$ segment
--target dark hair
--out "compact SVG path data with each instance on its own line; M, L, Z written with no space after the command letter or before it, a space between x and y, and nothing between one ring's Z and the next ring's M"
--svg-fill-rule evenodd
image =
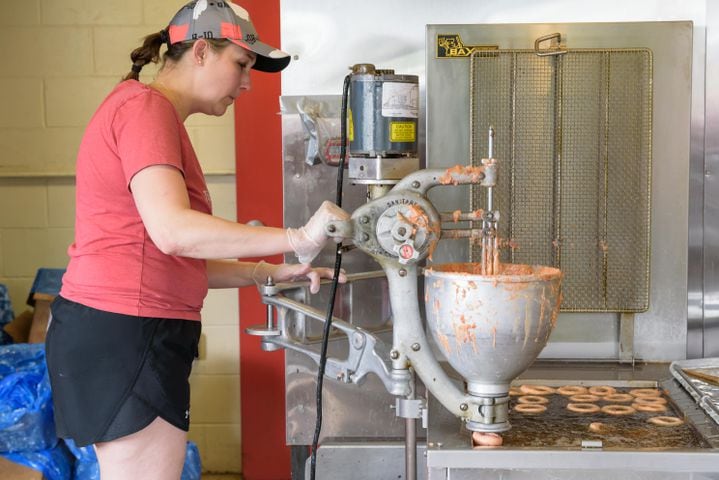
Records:
M195 40L180 42L169 45L169 39L167 29L146 36L141 47L136 48L130 55L132 62L132 66L130 72L123 77L123 81L132 79L139 80L139 73L144 66L149 63L158 63L160 59L160 49L163 44L167 44L167 49L162 56L163 65L167 60L178 61L181 59L185 52L191 48ZM227 47L230 42L226 39L206 39L212 48L219 51Z

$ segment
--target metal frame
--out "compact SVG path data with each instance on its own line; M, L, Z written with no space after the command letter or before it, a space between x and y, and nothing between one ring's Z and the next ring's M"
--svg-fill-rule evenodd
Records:
M700 134L703 130L703 145L698 141L692 143L698 147L703 146L703 151L694 152L692 156L691 196L692 206L690 211L696 216L698 209L694 202L700 201L703 206L703 217L700 222L695 217L690 225L701 225L702 240L701 245L702 262L696 262L697 252L693 241L690 250L690 273L701 277L702 283L700 290L691 289L688 296L690 300L687 351L688 358L719 356L719 264L719 180L716 175L719 171L719 91L714 87L719 80L719 5L711 1L706 1L707 23L706 27L705 80L703 87L704 99L704 125L696 125L696 139L702 138ZM701 321L696 307L697 301L701 301ZM692 277L692 287L697 283ZM695 233L689 239L694 240ZM701 270L695 263L702 266Z
M688 289L687 358L702 358L719 356L719 301L717 295L719 291L719 234L715 225L719 224L719 182L716 178L716 173L719 168L719 92L707 86L715 85L719 80L719 6L716 2L706 1L706 24L695 26L691 142L688 253Z

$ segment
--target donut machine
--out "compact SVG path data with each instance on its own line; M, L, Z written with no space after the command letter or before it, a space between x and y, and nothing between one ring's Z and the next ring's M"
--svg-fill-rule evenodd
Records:
M344 238L343 263L349 279L336 300L324 384L324 421L317 461L317 478L678 478L719 478L719 427L703 394L685 387L695 381L682 372L686 343L686 291L675 287L687 261L667 254L680 239L675 225L682 212L681 196L666 193L685 174L672 159L688 155L688 143L675 137L687 128L691 76L674 61L691 49L691 26L681 22L651 23L608 27L600 24L510 25L427 25L424 94L418 98L417 78L361 63L351 68L349 163L343 206L352 218L326 227ZM314 420L315 380L328 288L311 297L302 284L276 284L270 279L259 289L268 312L266 323L247 332L260 336L263 349L286 351L287 442L294 451L293 475L303 479ZM282 97L286 223L294 227L335 189L341 99L335 95ZM666 415L683 419L673 428L648 422L656 414L645 412L613 416L602 411L568 412L562 394L549 395L542 415L520 414L510 392L523 385L529 393L547 387L607 388L622 394L639 389L661 390ZM505 442L501 447L477 448L471 432L498 432ZM335 254L328 247L317 262L330 266ZM317 145L319 154L308 155L308 138ZM595 43L568 42L585 35ZM391 114L378 113L391 103Z
M488 129L488 153L479 166L456 166L443 170L422 169L399 178L380 175L383 168L394 173L394 168L380 167L368 178L364 166L397 161L384 155L392 151L392 134L385 140L381 134L394 129L377 111L390 103L394 112L399 104L417 105L406 92L399 95L406 100L386 100L396 95L405 79L387 71L376 71L372 65L353 66L352 84L360 83L359 91L351 90L351 102L356 117L350 122L361 140L359 149L350 149L350 180L355 172L360 172L359 184L368 184L368 202L354 210L349 221L328 223L327 231L351 241L353 246L373 258L384 269L393 321L391 344L371 332L335 317L333 327L345 336L349 350L345 359L328 358L327 377L360 386L370 372L377 376L390 394L396 396L396 414L412 425L417 418L427 422L427 402L416 395L414 374L418 375L426 389L448 410L461 420L468 430L482 432L503 432L511 427L508 419L509 383L535 359L544 346L556 321L560 299L561 272L554 267L500 264L497 226L500 213L492 208L492 191L497 179L497 162L492 156L493 128ZM260 289L268 307L267 324L249 329L247 333L260 336L267 351L283 347L317 359L316 349L292 337L290 314L298 314L322 322L324 312L285 296L285 290L298 288L294 285L275 285L270 277ZM467 383L460 389L442 369L424 332L418 287L421 262L432 254L441 238L465 238L479 245L482 257L479 262L446 264L425 269L425 306L428 329L451 365ZM435 187L453 188L459 185L474 185L486 189L487 210L438 212L426 195ZM408 478L415 478L415 438L407 438ZM480 222L478 228L442 227L462 221ZM378 193L373 188L390 184L392 189ZM416 155L416 148L404 146L405 154ZM359 152L362 168L352 168ZM364 278L366 274L350 275L350 281ZM416 112L396 116L417 119ZM369 127L357 122L365 114ZM414 429L409 427L407 436L415 436ZM402 133L409 140L416 137Z

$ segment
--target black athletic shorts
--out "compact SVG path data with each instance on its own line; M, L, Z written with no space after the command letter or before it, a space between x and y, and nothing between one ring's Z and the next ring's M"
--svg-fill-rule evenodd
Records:
M190 395L189 380L193 359L197 357L201 325L199 321L139 317L106 312L85 306L58 296L51 306L52 318L46 340L46 355L55 409L55 420L58 437L73 439L78 447L108 441L138 432L158 417L185 431L189 428Z

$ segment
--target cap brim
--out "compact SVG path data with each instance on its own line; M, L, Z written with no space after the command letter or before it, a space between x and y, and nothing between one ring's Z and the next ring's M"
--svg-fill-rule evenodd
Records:
M263 56L258 54L255 62L252 68L259 71L275 73L282 70L287 67L290 62L290 58L289 56L277 58L272 58Z
M251 45L239 40L231 39L227 39L231 42L246 49L256 53L256 60L252 68L256 70L271 73L280 71L287 67L290 62L291 58L289 54L264 43L257 41Z

